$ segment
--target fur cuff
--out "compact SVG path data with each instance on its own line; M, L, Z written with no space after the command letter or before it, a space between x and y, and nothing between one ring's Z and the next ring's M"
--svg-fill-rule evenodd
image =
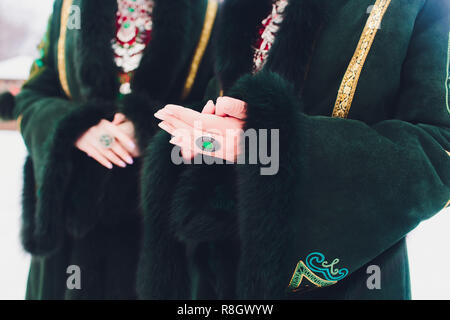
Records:
M173 197L170 217L172 226L176 236L180 241L187 243L199 243L213 241L238 239L236 208L236 203L234 191L230 186L234 185L235 179L234 168L230 166L188 165L183 172L177 185Z
M190 279L185 246L176 239L170 231L169 212L173 189L177 183L181 168L171 163L171 151L173 147L169 142L169 134L161 131L153 137L145 156L142 171L142 191L141 195L144 212L144 221L143 244L138 271L137 282L138 294L141 299L190 299Z
M25 248L35 255L45 255L50 254L61 247L67 226L76 235L82 235L86 233L97 223L101 211L96 205L101 197L100 192L106 169L100 170L97 165L94 171L92 167L94 161L90 159L74 148L74 144L78 137L91 127L95 125L103 118L111 118L114 107L109 104L92 102L87 105L77 107L74 111L69 112L57 125L47 148L48 152L43 171L42 185L37 187L35 213L33 204L24 206L24 218L32 220L24 224L23 236ZM89 182L83 181L83 186L78 185L74 185L74 181L80 184L79 176L88 177L97 187L86 192L82 191L84 186L89 187ZM30 195L33 191L30 183L25 189L27 193L23 202L28 203L33 200ZM32 180L27 165L28 183ZM83 163L87 163L88 167L81 167Z
M290 197L295 189L298 182L292 175L301 171L302 164L299 155L303 151L307 133L302 118L302 102L297 96L291 84L276 74L264 71L252 76L248 75L243 77L234 85L229 94L248 103L248 109L245 129L279 129L279 169L277 175L267 176L261 175L259 165L236 165L238 191L239 215L239 225L241 241L241 256L239 268L238 291L238 299L286 299L286 290L289 283L289 274L295 266L297 257L291 249L290 239L292 239L294 224L298 222L291 219L291 213L298 211L301 207L295 199Z
M14 105L15 105L14 97L11 93L7 92L0 95L0 120L6 120L4 121L12 120L14 119L13 114Z

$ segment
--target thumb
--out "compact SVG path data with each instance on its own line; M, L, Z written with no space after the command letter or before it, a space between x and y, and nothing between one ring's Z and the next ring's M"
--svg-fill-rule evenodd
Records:
M118 125L124 122L125 122L126 118L126 116L124 114L120 113L116 113L112 122L114 125Z
M224 97L220 98L222 99L221 103L223 103L223 112L228 115L239 119L244 119L246 116L246 112L247 104L243 101L236 99L228 97Z
M209 100L207 104L205 106L202 111L202 113L209 114L214 114L215 112L215 108L216 110L214 102L211 100Z

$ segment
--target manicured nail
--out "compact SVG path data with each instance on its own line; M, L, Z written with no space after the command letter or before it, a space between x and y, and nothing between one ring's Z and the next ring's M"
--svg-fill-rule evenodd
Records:
M165 120L165 115L160 109L159 111L154 114L154 115L157 119L164 120Z
M169 129L169 126L163 122L160 122L158 125L160 128L166 131L170 130Z
M132 142L129 143L130 148L134 150L135 148L136 150L136 144L135 144Z
M172 138L169 142L172 144L176 144L180 142L180 138L178 137L172 137Z
M134 162L132 158L130 157L126 157L126 160L128 164L132 165Z
M163 112L168 115L172 115L173 117L174 113L170 110L170 106L167 106L162 109L160 110Z
M110 163L108 163L107 168L111 170L112 168L113 170L113 165Z

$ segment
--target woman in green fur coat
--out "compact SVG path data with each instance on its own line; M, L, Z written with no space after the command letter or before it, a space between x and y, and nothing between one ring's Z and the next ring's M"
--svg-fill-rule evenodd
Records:
M210 108L201 113L171 105L156 114L163 128L175 137L171 140L168 133L158 133L150 143L143 170L143 203L146 219L143 249L138 275L140 297L152 299L231 298L248 299L410 299L410 287L405 236L421 222L439 212L450 202L450 114L448 98L450 6L448 1L434 0L280 0L226 0L222 9L217 42L217 76L208 98L215 99L223 93L232 104L223 104L224 99L217 99L215 117ZM267 164L260 156L259 163L209 165L221 155L219 141L230 141L212 129L223 128L226 122L232 128L270 130L269 150L273 161L279 154L279 163L273 172L260 171ZM255 144L243 139L245 144L234 144L236 154L249 156ZM176 163L179 147L188 161L196 152L204 164ZM199 137L193 128L202 123L201 143L182 143L186 137ZM440 256L436 251L436 261L430 261L430 276L439 276L433 269ZM268 146L259 130L259 150Z
M22 236L25 249L33 255L28 284L27 299L136 299L136 271L141 235L141 215L139 210L138 179L140 165L139 154L157 128L153 115L156 110L169 102L186 103L203 98L205 88L213 73L209 42L217 10L217 2L205 0L101 0L56 0L47 33L41 47L42 57L36 61L32 74L16 101L15 114L20 121L22 133L30 154L25 167L25 182L23 196L23 225Z

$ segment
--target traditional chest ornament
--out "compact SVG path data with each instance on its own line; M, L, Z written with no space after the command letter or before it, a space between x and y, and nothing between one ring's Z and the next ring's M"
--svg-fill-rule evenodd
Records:
M122 70L119 75L120 87L120 92L122 95L131 93L130 83L134 71L138 68L145 49L151 39L152 26L152 16L154 4L153 0L118 0L118 8L116 24L116 35L112 42L112 46L114 51L116 65Z
M275 40L276 35L279 30L281 24L283 20L283 16L285 9L288 4L288 0L279 0L273 3L272 11L268 17L262 21L262 25L259 33L260 37L257 42L254 48L254 62L253 73L260 71L264 66L267 60L268 55L271 48Z
M330 263L325 260L325 256L319 252L312 252L306 258L304 263L302 260L299 261L289 284L288 289L291 292L296 292L311 289L311 285L315 287L326 287L335 284L347 276L349 272L347 268L337 268L337 264L339 263L339 259L335 259ZM309 281L303 281L305 277Z

